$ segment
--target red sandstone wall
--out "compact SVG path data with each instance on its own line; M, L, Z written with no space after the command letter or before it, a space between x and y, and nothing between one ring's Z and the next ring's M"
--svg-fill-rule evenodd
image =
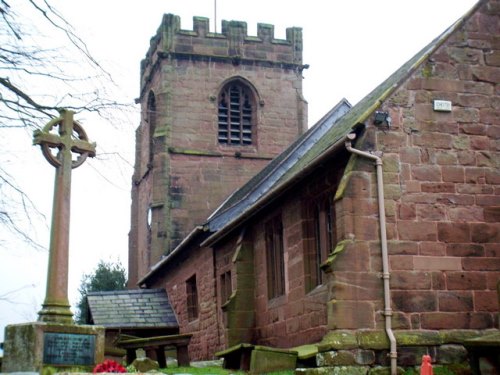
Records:
M389 158L388 166L397 166L400 173L401 197L392 196L394 203L392 214L391 239L399 240L406 249L403 253L392 252L390 262L394 273L392 298L396 309L404 313L411 328L435 329L446 328L489 328L495 326L498 309L496 285L500 278L500 96L498 89L500 81L500 46L497 41L500 14L480 12L465 25L464 34L457 33L436 53L432 60L416 73L397 95L398 104L389 101L386 108L398 119L396 135L401 142L396 148L390 138L378 131L377 141ZM439 113L432 110L433 99L451 100L453 107L452 113Z
M395 313L393 320L396 329L482 329L497 326L498 307L496 285L500 279L500 91L500 46L497 42L499 15L484 9L465 24L464 29L453 35L399 90L383 103L380 109L389 112L393 120L391 129L376 130L370 120L367 137L356 147L369 149L374 143L379 151L383 151L385 192L391 275L392 302ZM380 270L374 167L359 160L342 202L344 238L354 240L333 265L336 282L332 291L332 314L329 323L331 328L383 328L380 288L375 277ZM432 104L435 99L452 101L453 112L435 112Z
M334 188L338 170L333 168L328 171L320 170L305 183L296 187L279 203L277 207L268 211L268 215L258 218L252 229L254 240L254 256L256 275L255 279L256 285L255 307L256 311L256 343L285 348L320 341L327 330L327 304L329 292L327 275L324 284L306 293L306 281L304 260L308 238L305 230L307 218L304 214L304 206L318 193ZM285 295L269 300L267 293L266 252L264 222L278 212L281 212L283 222L285 258ZM343 169L343 164L339 161L338 166Z
M208 248L197 248L188 259L181 255L173 259L171 267L165 270L167 275L166 280L156 280L149 288L165 288L172 306L177 316L180 328L180 333L193 333L189 348L189 353L191 360L211 359L216 351L223 347L222 339L219 335L219 325L216 308L214 272L212 250ZM187 308L186 281L196 273L199 309L198 320L188 321Z

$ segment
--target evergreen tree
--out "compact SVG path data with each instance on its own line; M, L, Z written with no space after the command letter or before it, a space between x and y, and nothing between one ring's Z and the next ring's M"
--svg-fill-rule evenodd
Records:
M87 294L91 292L107 291L122 290L126 289L127 280L125 269L120 262L115 263L111 262L107 262L100 260L94 272L92 273L83 275L79 289L80 297L76 307L75 321L80 324L84 324L88 323L88 309Z

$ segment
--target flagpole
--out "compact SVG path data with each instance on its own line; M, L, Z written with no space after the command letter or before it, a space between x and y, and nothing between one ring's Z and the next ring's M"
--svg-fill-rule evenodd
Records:
M215 33L217 33L217 0L214 0L214 15L215 29Z

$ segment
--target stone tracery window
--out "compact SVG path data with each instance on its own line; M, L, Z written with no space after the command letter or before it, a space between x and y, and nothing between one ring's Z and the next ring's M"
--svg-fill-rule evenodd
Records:
M235 145L251 145L253 142L255 115L255 107L253 94L249 87L242 83L241 81L235 80L226 85L219 94L218 103L218 140L220 144Z

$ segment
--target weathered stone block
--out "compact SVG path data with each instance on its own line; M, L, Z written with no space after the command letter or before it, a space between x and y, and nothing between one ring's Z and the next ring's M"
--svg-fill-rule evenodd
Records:
M446 210L444 206L436 205L418 205L417 208L417 216L418 220L422 222L431 221L441 221L446 219Z
M437 296L436 292L432 291L392 291L392 300L394 304L395 309L407 312L437 311Z
M361 365L372 365L375 361L375 353L373 350L369 350L357 349L359 350L354 350L354 356L356 364Z
M431 275L429 272L409 271L395 271L391 273L391 287L393 290L400 289L404 289L408 290L415 289L431 289Z
M255 347L251 354L250 369L251 373L261 374L270 372L296 369L297 353L273 350L265 348Z
M470 225L467 223L438 223L437 226L438 240L441 241L451 243L464 243L470 242Z
M446 275L447 280L446 281L448 290L479 290L486 289L486 276L484 273L470 272L447 272Z
M357 338L360 348L365 349L388 349L390 345L386 332L382 330L365 330L357 332Z
M318 367L331 366L339 366L352 365L356 364L354 355L351 351L343 350L337 351L331 351L318 353L316 356L316 364Z
M355 331L332 330L327 333L323 338L322 342L318 346L318 351L327 351L331 349L352 349L357 347L357 340Z
M424 182L422 183L421 184L421 191L427 193L454 193L455 191L455 186L453 183L449 182Z
M439 311L473 311L473 305L472 292L468 291L439 291L438 294Z
M402 240L431 241L433 241L437 239L436 223L430 222L404 221L399 221L397 224L397 229L399 233L401 241Z
M471 223L471 238L473 242L481 243L496 242L500 242L500 223Z
M403 331L395 331L395 335L398 345L407 346L425 345L429 346L440 345L443 341L438 331L428 330L420 330L416 331L407 330Z
M457 271L462 270L462 259L457 257L440 257L432 256L414 256L413 259L414 270L430 270L428 271L437 270L445 271L448 270L453 270Z
M480 257L485 256L484 245L472 244L469 243L465 244L456 243L458 244L451 243L446 245L446 253L448 256L459 257Z
M452 345L449 344L438 347L437 352L437 356L436 360L441 364L454 364L463 363L467 361L468 355L467 351L464 346L460 345Z
M463 265L463 269L467 271L500 271L500 258L487 257L489 258L484 258L464 258L462 261Z
M411 166L412 177L417 180L422 181L441 181L441 171L439 166L427 165L417 166Z
M378 274L365 272L336 272L333 276L332 290L336 299L345 300L372 300L382 298L382 283Z
M500 206L494 206L492 207L484 207L484 211L483 212L485 221L494 223L496 222L500 222Z
M327 303L328 318L328 327L331 329L345 329L368 328L373 328L375 323L374 320L374 307L371 302L359 301L348 301L334 300Z
M428 354L428 350L427 347L421 346L412 346L408 347L398 347L398 364L405 367L414 366L420 363L421 359L423 355Z

